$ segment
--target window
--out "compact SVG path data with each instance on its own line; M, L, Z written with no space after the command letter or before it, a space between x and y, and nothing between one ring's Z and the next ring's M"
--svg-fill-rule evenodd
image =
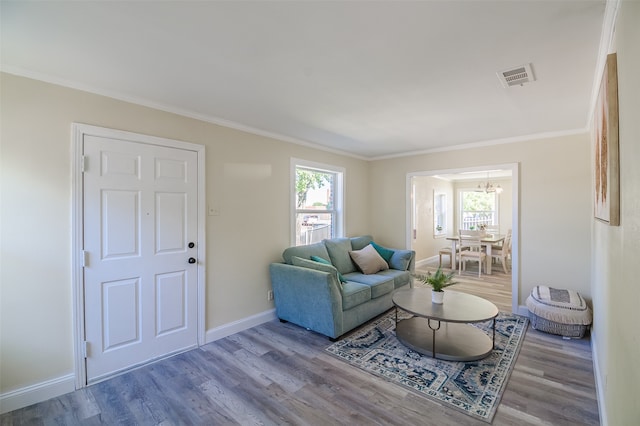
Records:
M460 190L460 229L470 229L468 230L479 229L485 226L498 226L498 201L497 192L489 193L471 190Z
M446 235L447 231L446 214L446 194L442 193L436 193L434 190L434 236L442 236Z
M306 245L318 242L326 238L335 238L343 235L343 216L342 207L343 181L344 169L300 160L292 160L294 215L294 229L292 233L294 237L293 245Z

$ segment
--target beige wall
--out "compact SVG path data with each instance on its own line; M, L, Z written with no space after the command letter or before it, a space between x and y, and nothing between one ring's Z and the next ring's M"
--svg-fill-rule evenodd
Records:
M637 400L640 387L640 333L637 328L640 323L640 261L640 168L637 163L640 158L640 84L638 79L640 69L640 2L621 1L616 28L614 51L617 51L618 67L621 200L621 226L611 227L597 221L592 221L593 230L592 255L593 268L592 287L594 311L593 341L597 378L600 390L603 424L616 425L640 425L640 405Z
M371 162L371 225L382 239L395 246L402 246L406 236L406 192L399 189L404 188L407 174L431 170L459 169L483 166L518 163L520 168L519 191L519 210L520 214L519 257L513 261L520 262L519 277L519 306L523 304L532 287L539 284L575 289L590 299L590 228L592 214L590 192L590 145L588 133L576 135L454 151L375 161Z
M207 216L207 235L206 326L208 330L272 309L274 305L265 298L269 288L268 263L281 259L281 251L289 245L290 158L294 157L340 166L346 168L346 231L349 236L370 232L368 204L368 162L263 137L88 93L1 73L1 215L0 394L73 373L72 281L71 274L71 157L71 122L78 122L206 145L206 202L221 211L220 216ZM269 175L236 172L253 169L270 170Z
M415 228L415 238L411 237L411 248L416 251L416 261L420 262L438 254L438 250L442 247L450 246L450 242L445 239L446 235L452 235L454 232L453 187L452 183L429 176L416 176L412 178L415 186L416 205L414 222ZM447 234L440 236L434 236L434 191L437 193L442 193L446 194L446 200L447 204L446 208ZM448 257L442 260L448 261Z

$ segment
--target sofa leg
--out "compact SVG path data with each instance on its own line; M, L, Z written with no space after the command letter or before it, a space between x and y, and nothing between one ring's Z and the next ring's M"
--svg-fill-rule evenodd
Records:
M279 319L280 322L283 323L288 323L288 321L283 319Z
M337 338L333 338L329 337L329 340L333 343L337 342L340 338L339 337Z

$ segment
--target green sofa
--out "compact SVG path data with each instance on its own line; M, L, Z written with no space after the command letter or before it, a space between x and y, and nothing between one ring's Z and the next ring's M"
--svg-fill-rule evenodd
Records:
M277 317L282 321L287 321L335 339L393 307L392 295L395 290L411 285L411 277L415 264L415 251L390 249L377 245L369 235L360 237L327 239L321 242L305 246L288 247L283 253L284 263L271 263L270 271Z

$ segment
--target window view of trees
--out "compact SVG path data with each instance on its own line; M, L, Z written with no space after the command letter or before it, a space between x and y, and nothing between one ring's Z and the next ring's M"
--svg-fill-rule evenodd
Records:
M308 194L310 190L315 190L320 188L326 184L331 185L329 180L332 177L326 173L307 169L297 168L296 171L296 201L297 208L303 208L306 203ZM317 201L313 205L322 205L322 203Z
M295 191L296 195L296 245L304 245L314 243L326 238L332 238L335 233L336 213L334 205L336 173L301 167L296 167Z
M475 229L481 225L498 225L496 198L496 193L489 193L477 191L461 191L461 217L462 229Z

